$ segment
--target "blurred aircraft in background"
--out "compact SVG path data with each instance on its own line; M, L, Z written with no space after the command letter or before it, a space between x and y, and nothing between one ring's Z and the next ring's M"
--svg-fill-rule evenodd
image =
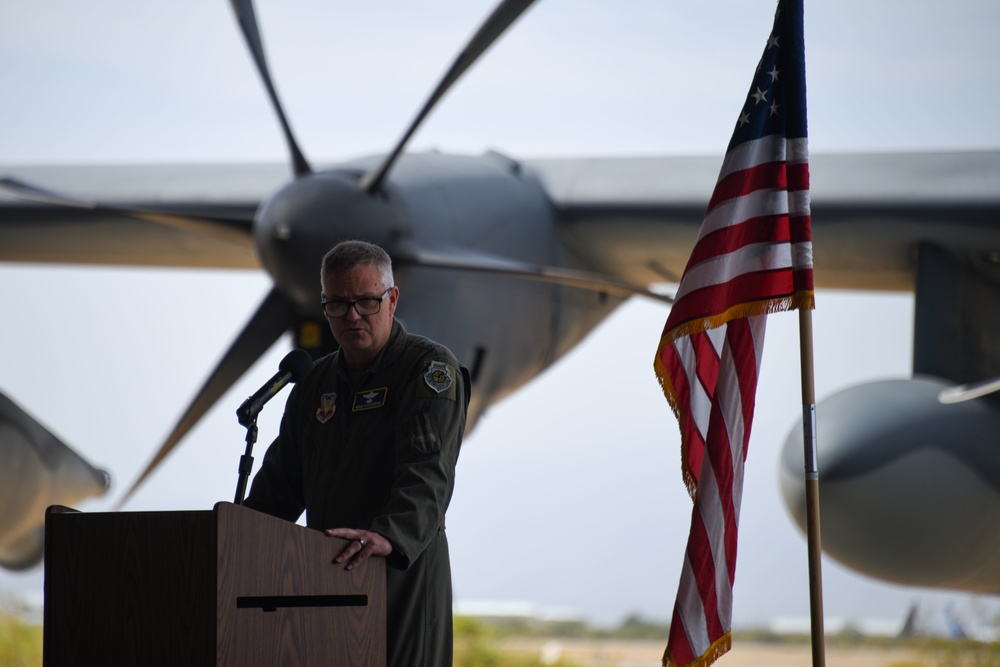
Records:
M393 258L403 298L397 315L407 327L449 346L473 374L470 429L487 408L531 380L577 344L592 329L632 295L669 301L656 286L680 279L715 179L719 158L648 157L644 158L521 159L496 152L473 156L429 152L405 153L409 138L450 87L531 3L503 1L459 55L390 152L317 168L304 156L275 93L250 2L233 2L238 20L283 131L294 179L287 181L287 164L54 167L0 167L0 261L130 266L264 268L274 284L130 490L145 480L231 385L286 332L314 355L326 354L333 344L319 311L317 269L322 253L341 239L359 238L382 244ZM984 529L1000 520L1000 449L993 443L1000 416L990 397L954 408L937 403L939 388L1000 376L998 288L1000 284L1000 151L813 155L811 159L816 279L817 287L915 292L914 373L922 377L849 389L819 405L824 545L829 554L869 575L908 584L1000 593L1000 535ZM0 470L6 511L0 524L0 565L26 568L42 557L42 506L71 503L107 489L107 477L81 461L14 403L6 403L0 418L0 453L7 462ZM801 466L793 432L783 463L783 487L793 515L799 515ZM84 482L72 481L58 469L71 459Z

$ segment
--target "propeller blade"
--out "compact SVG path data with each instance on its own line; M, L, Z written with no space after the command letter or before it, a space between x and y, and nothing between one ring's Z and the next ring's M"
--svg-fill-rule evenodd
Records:
M647 289L604 275L583 271L531 264L506 258L454 249L440 250L419 247L411 243L401 243L391 248L390 253L395 260L424 267L445 268L499 274L542 282L562 285L605 293L624 298L638 295L669 304L674 302L673 297L653 292Z
M11 178L0 178L0 189L20 199L47 205L89 210L94 212L126 215L146 220L179 230L212 237L231 242L252 252L254 247L251 232L252 220L236 216L231 217L215 215L191 214L167 210L143 209L98 203L69 197Z
M392 166L415 131L437 102L461 76L473 64L533 2L533 0L503 0L486 20L463 50L459 54L392 151L377 169L363 177L359 183L361 189L370 195L378 190Z
M939 394L938 399L941 404L952 404L966 401L981 397L995 392L1000 390L1000 377L977 382L959 385L942 390Z
M266 61L253 7L251 0L231 0L231 4L247 44L250 50L283 130L290 153L294 173L296 177L308 174L312 171L294 137L273 84Z
M119 509L160 464L179 442L235 383L282 335L296 324L298 317L291 303L273 287L254 315L230 347L192 401L160 448L117 505Z

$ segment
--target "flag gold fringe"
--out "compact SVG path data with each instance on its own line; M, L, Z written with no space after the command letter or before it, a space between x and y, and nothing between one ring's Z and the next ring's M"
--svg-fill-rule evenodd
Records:
M798 309L813 309L815 305L814 291L799 292L785 297L737 304L720 313L688 321L665 332L661 340L658 352L665 346L671 344L678 339L699 332L716 328L736 319L740 319L760 315L767 315L779 312Z
M682 441L685 428L679 399L662 362L662 350L680 338L721 326L733 320L791 310L815 308L815 293L811 290L803 290L786 297L738 304L720 313L686 322L663 333L654 360L654 370L660 385L668 402L678 421L682 437L681 455L682 459L682 478L692 500L696 498L697 485L693 472L688 469L686 464L688 443Z
M663 667L708 667L731 649L731 632L727 631L724 635L717 640L700 656L694 660L683 665L678 665L668 653L669 647L665 650L662 660Z

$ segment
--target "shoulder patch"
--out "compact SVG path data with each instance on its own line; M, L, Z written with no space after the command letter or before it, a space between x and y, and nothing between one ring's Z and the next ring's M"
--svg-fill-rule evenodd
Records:
M434 393L429 393L424 390L421 394L455 400L455 379L458 371L452 366L442 361L432 361L427 366L423 375L424 385ZM419 384L417 388L423 388Z

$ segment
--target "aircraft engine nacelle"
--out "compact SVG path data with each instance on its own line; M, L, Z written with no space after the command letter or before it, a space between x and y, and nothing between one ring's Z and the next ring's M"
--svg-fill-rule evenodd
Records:
M44 550L44 519L46 507L54 504L72 505L88 497L105 493L110 483L108 473L92 466L5 396L0 393L0 567L15 570L27 569L41 562Z
M952 385L936 378L918 377L911 380L878 381L850 388L819 402L816 412L822 548L828 555L863 574L900 584L1000 594L1000 405L989 397L948 405L938 402L939 391ZM780 479L786 505L803 532L806 524L802 421L786 439L780 465Z

